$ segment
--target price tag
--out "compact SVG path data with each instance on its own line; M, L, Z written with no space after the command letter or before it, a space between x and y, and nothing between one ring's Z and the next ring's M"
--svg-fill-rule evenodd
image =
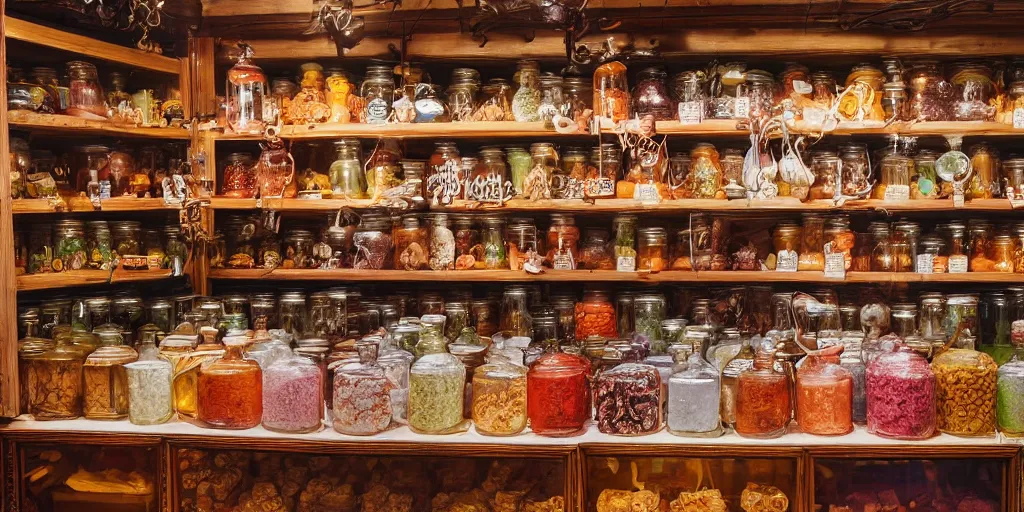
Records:
M965 205L965 197L964 184L958 181L954 181L953 202L954 208L963 208Z
M703 102L693 101L688 102L680 102L678 106L678 113L680 124L700 124L703 120L704 111L703 106Z
M885 191L883 200L888 202L905 201L909 200L909 185L888 185Z
M636 261L635 257L629 256L621 256L617 258L617 271L624 272L632 272L636 270Z
M932 274L934 270L934 255L929 253L917 254L915 272L923 274Z
M740 97L735 99L734 104L734 118L749 118L750 114L750 99L747 97Z
M965 255L955 255L949 257L948 264L948 269L949 273L966 273L968 270L968 257Z
M825 261L824 272L826 278L845 279L845 258L842 252L837 253L827 253L825 256Z
M571 254L568 253L556 255L553 262L553 268L556 270L575 270L575 266Z
M1024 129L1024 108L1016 108L1013 112L1013 129Z
M777 260L776 271L783 272L796 272L798 265L798 254L796 251L784 250L777 253Z
M634 199L646 203L659 203L661 200L656 184L636 184L634 191Z
M804 95L808 95L813 93L813 88L811 84L807 82L800 80L794 80L792 83L793 88L796 93Z

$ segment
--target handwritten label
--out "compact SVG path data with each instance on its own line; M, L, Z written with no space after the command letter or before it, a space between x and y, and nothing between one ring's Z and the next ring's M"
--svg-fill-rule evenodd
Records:
M968 257L965 255L954 255L949 257L948 264L948 269L949 273L966 273L968 270Z
M1013 112L1013 129L1024 129L1024 108L1015 108Z
M953 204L954 208L965 208L965 194L953 194Z
M376 98L367 103L367 123L372 123L381 124L387 122L388 112L388 104L383 98Z
M932 274L934 271L934 255L929 253L917 254L916 260L915 271L922 274Z
M515 189L511 181L503 181L501 176L492 172L486 176L477 176L471 181L467 183L466 190L466 198L470 200L490 203L503 204L513 198L516 194Z
M750 114L750 99L747 97L739 97L735 99L734 106L734 114L733 112L735 118L749 118Z
M783 250L778 252L777 259L776 271L783 272L796 272L798 267L798 254L796 251L788 250Z
M634 199L646 203L660 203L661 198L656 185L654 184L636 184L634 191Z
M585 180L584 189L585 197L592 198L613 197L615 194L615 183L612 179L606 178L597 178L595 179L589 179Z
M553 263L553 268L556 270L575 270L575 266L571 254L567 252L555 255Z
M462 193L462 183L458 163L454 160L449 160L437 168L435 174L429 177L427 181L427 191L434 205L449 205Z
M629 256L621 256L617 258L617 263L616 270L622 272L632 272L636 270L636 261L635 257Z
M585 196L585 180L579 180L566 176L556 175L551 177L550 182L550 186L553 197L563 199L583 199Z
M888 185L885 191L883 200L888 202L905 201L909 200L909 185Z
M845 279L845 258L842 252L838 253L827 253L825 256L825 260L824 273L826 278Z
M678 106L678 116L681 124L699 124L703 121L704 113L704 103L697 101L691 101L687 102L680 102Z

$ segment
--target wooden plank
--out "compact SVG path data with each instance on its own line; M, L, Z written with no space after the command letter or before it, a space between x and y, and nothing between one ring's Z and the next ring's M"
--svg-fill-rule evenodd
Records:
M17 290L24 291L65 288L63 287L133 282L139 282L166 279L171 277L169 270L163 269L134 271L118 269L113 274L104 270L81 270L56 273L31 274L17 276Z
M116 197L102 201L100 210L94 209L89 201L71 201L67 203L68 207L64 212L96 212L100 211L109 212L144 211L175 211L180 209L179 207L166 205L162 198ZM16 199L11 201L14 215L25 214L55 213L57 211L49 199Z
M0 417L15 417L19 411L19 380L17 358L18 331L17 326L17 287L14 263L15 258L13 217L11 201L5 199L11 197L10 158L0 158L0 198L5 198L0 203L0 302L3 306L0 316ZM0 0L0 62L7 63L6 38L10 25L10 19L4 14L5 0ZM0 123L0 155L10 154L9 135L9 128L6 123ZM5 87L0 98L0 119L6 119L7 103ZM0 81L7 83L7 70L5 65L0 71ZM13 472L16 468L6 468Z
M88 37L37 24L14 18L7 18L7 26L6 37L123 65L175 75L179 74L181 65L178 59L101 41Z
M188 139L189 135L187 131L181 128L140 127L114 124L109 122L84 119L77 117L64 115L42 114L26 111L18 110L8 112L6 117L10 125L22 129L47 133L69 133L79 135L102 135L124 137L155 138L182 140Z

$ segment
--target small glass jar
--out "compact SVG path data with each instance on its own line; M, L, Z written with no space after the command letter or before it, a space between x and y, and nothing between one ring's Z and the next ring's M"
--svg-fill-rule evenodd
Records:
M666 317L667 305L664 295L645 293L636 296L633 301L633 331L636 336L641 336L648 341L651 355L661 355L667 353L668 346L665 342L661 326Z
M198 376L198 419L209 427L228 429L247 429L259 425L263 414L262 403L263 392L262 371L256 361L243 359L242 354L244 342L237 340L225 341L225 351L222 357L200 368Z
M872 198L879 200L896 201L909 199L910 187L910 175L909 171L912 161L907 157L896 154L889 154L882 158L879 184L872 189ZM905 189L906 194L902 193Z
M308 331L309 317L307 310L305 294L301 292L290 291L281 294L279 301L279 327L296 339L303 337Z
M448 172L455 171L458 176L460 182L464 182L466 176L463 172L461 165L462 160L457 145L452 142L436 142L434 152L428 160L426 177L424 175L424 183L431 177L443 172ZM460 194L453 199L462 198L464 190L460 190Z
M452 432L459 428L463 421L466 374L466 367L459 359L446 351L444 339L439 335L435 334L428 338L428 332L423 332L417 348L421 355L410 369L410 381L408 411L409 428L418 433L431 434L440 434Z
M111 233L107 221L89 221L86 223L87 233L86 248L88 256L88 267L92 269L101 269L105 270L109 269L113 259L112 240Z
M717 197L723 182L724 172L719 158L719 154L713 145L706 143L700 143L694 147L690 154L690 171L687 177L687 182L683 187L689 191L689 197L697 199L712 199Z
M1010 273L1014 272L1014 259L1015 245L1014 240L1009 234L998 234L992 238L991 246L990 259L993 263L993 271Z
M564 113L571 119L578 122L582 120L582 116L587 109L592 111L593 93L590 79L582 77L570 76L563 79L563 87Z
M814 182L810 188L809 194L808 198L814 200L827 199L831 199L835 196L836 188L836 179L839 174L841 161L835 152L831 151L817 151L812 154L811 170L814 175Z
M745 81L742 88L742 92L738 93L738 97L745 97L749 99L749 118L754 119L770 117L774 103L775 83L773 76L768 72L760 70L748 70L745 75Z
M445 321L444 336L449 342L454 342L462 332L466 328L470 325L469 309L463 302L447 302L444 304L445 314Z
M480 88L480 79L479 72L471 68L454 68L452 72L451 84L446 91L447 103L451 113L451 118L453 122L471 121L474 112L477 106L476 98Z
M546 127L553 127L552 121L555 115L560 115L564 110L565 106L563 94L563 82L562 77L548 73L544 73L539 77L540 99L538 107L538 112L539 120L544 122Z
M595 69L593 77L593 88L594 98L593 102L595 119L608 118L613 124L630 118L630 109L631 101L626 73L627 69L625 65L617 61L612 61L603 64Z
M402 225L394 230L394 262L396 270L423 270L427 268L430 255L427 229L421 226L418 216L414 214L407 214L402 217Z
M477 334L482 337L490 337L498 331L499 323L499 305L498 301L491 299L475 299L471 302L470 311L471 326L475 329Z
M663 69L656 67L650 67L639 72L637 76L637 83L632 95L634 113L641 118L647 115L653 116L655 120L673 120L677 115L675 104L669 96L666 82L667 74Z
M803 361L797 371L796 382L796 420L802 432L819 435L841 435L849 433L853 428L852 408L854 391L853 376L847 369L839 364L838 347L823 350L820 354L811 354Z
M551 213L551 223L548 230L546 243L547 249L546 263L556 269L565 270L574 270L578 254L577 244L580 238L580 232L575 223L575 217L570 214Z
M591 415L590 364L588 360L576 354L556 352L548 352L539 357L529 369L527 375L527 413L532 431L537 435L557 437L564 437L576 435L582 432Z
M803 214L802 227L800 231L800 244L797 271L824 271L824 217L814 214Z
M532 320L527 303L527 289L522 286L509 286L505 288L502 300L500 316L500 331L508 331L511 336L520 336L532 338Z
M602 289L589 289L584 292L582 301L575 304L575 339L584 340L593 335L608 338L614 338L618 336L618 331L616 325L616 310L611 302L607 291Z
M473 113L472 120L477 121L513 121L514 117L512 109L512 102L513 88L506 80L499 78L491 78L483 88L483 97L479 105Z
M666 262L668 257L667 234L664 228L660 227L648 227L639 229L637 233L638 243L637 270L641 271L658 272L662 271L666 269Z
M997 178L999 166L999 155L996 149L985 143L980 143L971 147L969 151L973 173L967 186L966 197L970 199L990 199L1000 195L1000 184Z
M365 214L353 238L353 242L356 252L353 262L353 268L365 270L379 270L393 267L393 238L391 232L391 220L388 216Z
M619 214L612 221L615 239L614 242L614 269L621 271L632 271L636 269L637 255L637 224L638 220L635 215L627 215Z
M508 251L508 258L510 269L518 271L523 269L523 265L527 262L529 252L538 253L540 249L538 242L538 237L537 228L533 220L528 218L513 218L506 231L506 240Z
M699 71L692 71L688 70L675 74L672 78L671 84L672 92L672 96L677 103L684 104L692 104L698 117L692 120L701 120L708 116L708 103L705 74Z
M776 225L773 231L773 246L777 259L777 268L781 268L787 270L792 270L797 267L792 265L792 260L798 260L798 254L803 240L802 233L802 228L794 223L787 221Z
M67 71L69 82L69 90L68 107L65 113L72 116L95 120L107 120L106 96L99 81L95 65L82 61L72 61L67 63Z
M18 138L10 138L10 159L11 165L10 169L11 195L11 199L16 199L28 197L27 187L28 173L31 166L31 154L28 143L24 139Z
M314 268L313 244L314 245L312 232L304 229L290 229L284 237L284 256L281 263L281 268L288 268L301 269Z
M935 375L935 383L937 411L937 427L941 432L962 436L990 436L995 434L996 422L996 389L998 368L994 361L988 354L966 349L951 349L936 356L931 365Z
M276 359L263 370L262 425L268 430L286 433L303 433L314 432L320 429L323 417L323 378L322 371L318 364L309 358L296 355L288 355Z
M459 270L469 270L475 267L476 259L473 253L474 247L480 244L480 231L474 227L473 217L468 215L457 215L453 217L454 228L453 233L455 241L455 252L456 268ZM469 256L469 258L460 260L463 256Z
M596 228L589 228L584 231L584 239L580 249L580 258L577 262L577 269L598 270L615 270L615 259L612 254L612 249L609 243L609 236L607 230Z
M366 79L361 83L360 94L366 104L360 116L360 121L371 124L385 124L389 119L392 112L392 105L395 99L395 86L393 76L393 70L391 66L368 66L366 74Z
M867 147L862 144L847 144L840 147L840 153L842 181L842 195L854 196L865 193L869 186L872 173Z
M128 378L125 365L138 359L138 353L130 347L122 346L101 346L86 358L83 368L84 389L83 404L83 415L89 419L123 419L129 415L129 401Z
M541 120L539 110L541 98L539 79L539 65L536 61L522 60L517 63L517 69L515 77L518 84L518 88L513 96L511 105L514 120L518 122L535 122Z
M504 229L505 223L503 217L496 215L487 215L482 218L483 227L481 234L481 242L483 249L483 260L484 268L489 269L505 269L509 268L509 263L504 238Z
M661 427L662 404L660 375L655 367L646 364L624 363L599 373L596 379L594 394L595 420L599 431L606 434L632 436L650 434L658 431Z
M110 321L119 327L122 332L137 332L140 327L144 324L144 312L142 299L138 297L123 296L117 297L111 301L110 314Z
M64 219L57 222L54 226L54 234L53 238L55 243L52 266L54 271L77 270L85 268L88 260L87 251L87 245L84 222L72 219Z
M618 144L606 143L592 148L589 165L586 166L584 189L585 198L596 198L615 197L615 185L622 172L622 152Z
M512 183L517 195L522 195L524 192L523 186L526 178L533 166L533 160L530 154L524 147L507 147L505 151L510 173Z
M551 199L553 194L551 188L552 178L557 173L559 156L553 144L541 142L530 145L531 167L522 182L522 195L526 198L534 200L543 199ZM515 170L513 166L513 180L515 180Z
M966 62L953 65L950 81L953 87L953 110L955 119L959 121L988 121L994 118L996 111L995 107L991 104L997 93L997 87L993 78L993 70L988 66L975 62Z
M515 435L523 431L527 424L527 369L523 366L512 362L503 353L503 345L498 344L489 352L488 363L474 369L472 381L472 418L476 431L481 434L491 436L506 436Z
M368 199L366 177L359 156L360 151L359 142L352 140L343 140L334 143L335 159L331 164L328 171L332 189L332 196L347 199Z
M112 238L114 252L119 256L136 255L143 255L141 243L141 224L137 221L115 221L110 223Z
M28 360L28 370L24 384L27 389L27 409L35 420L56 420L77 418L82 415L83 405L83 367L86 355L81 348L71 344L70 336L59 336L52 348Z
M924 357L905 347L899 348L893 351L880 353L868 365L866 372L867 416L867 428L870 433L884 437L900 439L924 439L932 436L936 427L936 377Z

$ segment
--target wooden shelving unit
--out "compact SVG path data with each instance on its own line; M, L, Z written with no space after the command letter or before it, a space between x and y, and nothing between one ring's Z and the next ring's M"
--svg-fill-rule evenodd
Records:
M169 206L160 198L149 198L117 197L102 201L100 209L94 208L90 201L84 198L74 198L66 202L67 207L63 212L71 213L88 212L130 212L153 211L176 211L181 208L174 206ZM11 201L13 214L32 214L55 213L59 212L51 201L47 199L16 199Z
M210 279L226 280L319 281L373 282L377 281L421 283L471 282L475 283L540 281L545 282L595 282L618 283L811 283L845 284L854 283L986 283L1018 284L1024 281L1024 276L1013 273L985 272L971 272L959 274L932 274L876 272L848 272L845 279L826 278L823 272L806 271L794 272L746 271L698 271L628 272L589 270L546 270L540 274L530 274L521 271L501 270L433 271L375 270L339 269L329 270L311 269L211 269L208 275Z
M63 115L41 114L25 111L8 111L8 122L11 127L35 132L77 135L92 135L118 137L157 138L164 139L189 140L189 133L185 129L179 128L139 127L115 124L105 121L98 121Z
M106 270L82 270L53 273L34 274L17 276L17 291L28 291L52 289L59 289L68 287L103 284L152 281L172 278L170 271L165 269L133 271L118 269L112 273Z

